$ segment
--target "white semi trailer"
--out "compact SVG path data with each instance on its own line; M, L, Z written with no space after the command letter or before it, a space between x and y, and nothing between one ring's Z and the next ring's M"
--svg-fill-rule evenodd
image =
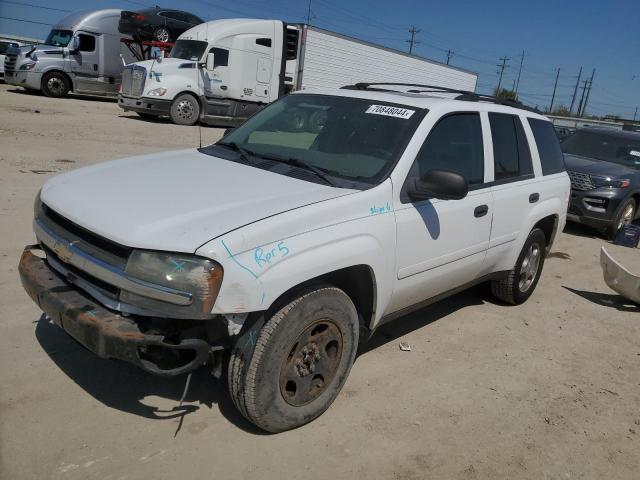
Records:
M295 90L344 86L360 82L399 82L427 84L471 91L475 90L477 77L474 73L339 34L303 24L287 24L278 20L228 19L208 22L190 29L179 37L168 58L138 62L125 67L118 103L121 108L137 112L143 117L169 115L174 123L191 125L200 120L205 123L220 125L236 125L281 96Z

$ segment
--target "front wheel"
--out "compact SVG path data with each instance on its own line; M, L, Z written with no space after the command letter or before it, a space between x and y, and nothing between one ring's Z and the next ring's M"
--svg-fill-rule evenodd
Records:
M235 405L247 419L262 429L271 432L280 432L301 426L317 418L331 405L344 384L355 358L358 343L359 325L356 309L350 298L340 289L329 286L320 286L293 300L271 317L257 335L252 355L247 364L244 360L245 356L241 347L234 347L229 366L229 389Z
M44 75L42 79L42 90L45 96L49 97L58 98L66 97L70 89L70 84L67 76L59 72L52 72Z
M171 119L175 124L182 125L193 125L198 121L200 113L200 106L198 100L193 96L189 94L181 94L173 101L170 112Z
M607 232L609 239L613 240L620 228L627 224L629 224L634 220L636 212L637 207L636 202L633 198L629 198L628 200L624 202L622 207Z
M526 241L514 267L509 273L505 279L497 280L491 282L491 289L494 296L499 299L505 302L516 305L524 303L531 295L535 289L541 275L545 258L546 238L542 230L536 228L531 231Z

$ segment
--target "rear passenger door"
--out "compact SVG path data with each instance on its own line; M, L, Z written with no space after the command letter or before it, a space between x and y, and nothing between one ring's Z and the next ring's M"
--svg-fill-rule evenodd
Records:
M530 209L540 200L540 194L534 173L531 153L521 116L503 113L488 112L488 116L491 134L493 153L494 180L491 188L494 200L494 215L487 261L497 263L503 251L509 251L521 232L527 225Z

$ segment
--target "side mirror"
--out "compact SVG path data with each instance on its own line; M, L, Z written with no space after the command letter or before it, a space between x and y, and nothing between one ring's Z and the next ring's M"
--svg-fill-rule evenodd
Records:
M466 178L458 173L446 170L429 170L421 179L415 179L414 183L408 187L407 193L412 200L425 200L431 198L435 198L445 200L458 200L466 197L468 190L468 184Z
M79 50L80 44L80 40L79 36L75 35L71 38L71 39L68 45L69 53L73 53Z
M207 54L206 61L206 66L207 70L213 70L214 68L214 54L211 52Z

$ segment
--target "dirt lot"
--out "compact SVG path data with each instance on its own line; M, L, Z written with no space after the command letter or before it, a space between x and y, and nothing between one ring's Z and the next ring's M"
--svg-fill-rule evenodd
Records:
M184 408L177 408L185 380L154 378L124 364L101 360L79 347L58 328L40 319L42 313L20 288L16 265L23 246L35 240L30 227L33 199L40 186L55 173L122 156L197 145L198 129L140 120L133 114L123 114L114 103L81 99L57 100L26 94L0 84L0 305L0 416L0 477L8 479L276 478L493 479L591 478L637 479L640 466L640 310L625 303L605 286L597 259L603 241L585 229L572 228L557 241L535 295L522 307L496 305L480 287L403 318L381 331L357 361L341 395L325 415L308 426L280 435L263 435L237 415L222 386L200 371L194 377ZM204 128L205 143L219 138L221 129ZM398 341L407 341L414 349L410 352L399 351Z

